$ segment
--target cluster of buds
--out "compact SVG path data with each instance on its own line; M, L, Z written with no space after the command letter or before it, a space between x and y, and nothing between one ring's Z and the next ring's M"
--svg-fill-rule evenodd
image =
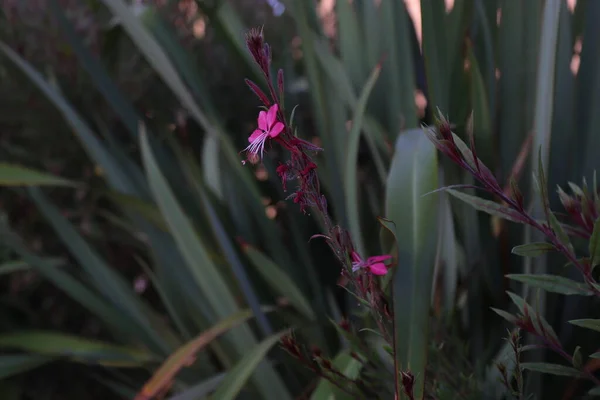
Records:
M584 177L582 188L570 182L569 185L574 195L568 195L562 188L558 187L558 192L561 203L567 212L570 220L579 229L573 229L573 234L589 240L593 232L595 221L600 217L600 198L596 186L596 180L594 176L594 187L591 193Z

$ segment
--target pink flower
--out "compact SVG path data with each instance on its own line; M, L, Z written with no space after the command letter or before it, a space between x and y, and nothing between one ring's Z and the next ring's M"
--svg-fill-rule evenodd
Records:
M278 121L277 120L278 105L275 104L269 108L268 112L260 111L258 118L258 128L252 133L248 139L250 145L244 150L249 152L253 156L260 154L261 160L264 152L264 146L267 139L276 137L284 130L284 124Z
M368 269L372 274L377 275L385 275L387 272L387 266L382 262L392 258L390 255L383 255L370 257L366 260L363 260L357 252L353 251L352 254L352 260L353 272L355 272L362 268Z

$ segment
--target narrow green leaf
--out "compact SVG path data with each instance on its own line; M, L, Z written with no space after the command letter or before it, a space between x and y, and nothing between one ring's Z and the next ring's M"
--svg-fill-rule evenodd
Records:
M356 5L351 4L349 0L341 0L335 2L335 8L337 20L340 55L350 78L355 88L358 88L365 76L365 59L363 52L365 47L362 40L361 34L361 28L358 24L357 14L355 9Z
M145 28L142 22L132 11L128 5L122 0L101 0L120 21L121 25L127 32L140 51L182 103L203 128L211 126L207 118L194 101L193 97L186 87L168 56L155 39ZM215 133L211 128L210 133Z
M575 349L572 357L573 361L573 366L578 370L582 369L583 363L583 357L581 351L581 347L577 346Z
M545 363L539 363L527 362L521 364L521 367L526 370L560 376L566 376L578 378L582 377L582 373L572 367L565 366L557 364Z
M600 396L600 386L591 389L586 393L589 395L596 396Z
M513 324L516 323L517 319L515 316L503 310L502 310L495 308L491 308L493 311L505 319L509 322Z
M362 232L360 226L360 219L357 188L358 184L357 169L357 158L359 143L360 133L363 127L363 117L368 100L372 90L379 76L382 67L379 64L372 72L361 93L352 118L352 126L347 138L347 143L345 165L344 171L345 185L344 184L348 216L348 220L353 239L360 253L364 255L365 249Z
M403 129L412 129L417 128L419 124L414 96L416 87L415 80L415 57L418 53L418 43L413 43L413 38L415 34L411 20L404 4L393 0L383 0L379 7L381 34L380 52L378 57L385 53L387 56L382 66L381 95L383 99L381 106L386 108L387 124L390 140L395 140Z
M131 367L139 367L151 361L156 361L155 356L143 350L111 344L103 342L50 331L24 331L0 335L0 347L22 350L47 356L67 357L75 361L108 366Z
M260 362L262 362L271 348L280 341L281 337L290 332L286 330L271 336L249 350L246 353L240 360L227 374L213 395L213 399L224 400L232 400L236 398L245 385L249 377L256 369Z
M532 243L516 246L512 249L512 253L517 255L529 257L533 257L548 253L549 252L555 250L554 246L552 244L544 242L538 242L536 243Z
M254 266L265 280L272 288L276 292L288 299L292 305L308 319L312 320L316 317L309 302L298 287L287 274L268 257L248 244L243 247L245 253L249 258Z
M350 379L356 379L358 376L362 367L362 363L350 355L348 351L343 351L336 356L332 362L334 368ZM328 381L324 379L320 379L318 384L310 399L313 400L344 400L353 399L350 395Z
M178 203L168 183L157 164L150 147L146 133L142 128L140 135L140 143L143 161L152 191L160 209L166 220L192 276L206 297L208 302L215 315L223 319L239 310L231 291L221 273L209 258L204 244L197 235L192 224ZM254 380L263 394L275 399L287 399L289 395L280 379L269 365L262 365ZM248 326L244 324L228 333L226 337L232 341L236 353L240 355L245 353L256 341Z
M470 205L477 210L482 211L490 215L499 217L506 220L519 223L523 223L523 217L518 212L507 207L492 201L483 199L476 196L471 195L452 189L443 189L455 197Z
M182 392L172 396L167 399L170 400L196 400L205 398L219 386L225 377L226 373L222 373L217 375L210 378L206 379L199 383L189 388Z
M490 109L488 102L488 96L482 74L479 67L479 64L471 47L469 47L468 53L470 65L470 96L473 109L472 113L473 123L473 133L476 143L476 149L478 157L488 165L491 165L495 158L495 152L494 141Z
M184 152L179 145L173 142L172 148L180 162L182 169L198 200L201 204L215 238L225 258L230 266L238 286L243 294L246 301L255 314L256 320L260 328L263 335L267 336L273 333L270 323L262 311L256 289L252 287L251 282L245 267L242 263L238 254L215 208L206 193L206 191L202 184L202 173L192 154Z
M590 239L589 244L590 263L592 268L600 264L600 219L597 219L594 224L593 232Z
M134 338L139 339L140 332L138 326L125 314L98 295L97 291L89 289L80 282L57 267L57 265L33 254L24 246L21 240L15 236L5 224L0 223L0 238L26 262L35 270L66 294L96 315L110 327L114 332L127 338Z
M600 359L600 352L596 352L591 354L588 356L591 358Z
M161 230L166 232L168 229L163 217L158 209L151 203L130 195L125 194L114 191L108 191L104 194L117 205L124 209L136 212L138 214Z
M398 261L392 272L393 290L395 365L397 371L409 369L416 375L415 397L420 398L423 392L428 343L429 321L432 281L436 258L439 197L425 194L434 190L438 185L438 166L436 149L419 128L402 133L398 138L387 182L385 211L387 218L395 224L395 238L398 251Z
M443 35L448 34L443 32L439 28L446 25L445 21L446 17L445 4L443 0L422 0L421 3L423 55L425 60L425 64L429 94L429 100L434 107L443 110L448 110L448 85L450 73L448 68L446 52L448 51Z
M549 215L550 222L550 226L558 237L561 243L565 245L572 253L574 250L569 237L556 217L554 213L550 212Z
M589 296L593 294L591 290L584 284L559 276L546 274L510 274L505 276L510 279L525 283L533 287L540 288L549 292L567 295L578 295Z
M181 369L188 365L190 359L194 359L200 351L211 344L216 339L224 333L230 330L241 323L245 322L253 316L252 310L243 310L220 321L216 324L182 346L170 355L154 372L151 378L147 381L139 392L139 396L145 399L155 397L171 386L174 379Z
M29 168L13 164L4 163L0 163L0 186L71 186L76 186L76 183L60 177L46 173L37 171Z
M600 332L600 319L579 319L575 320L571 320L568 322L574 325L593 330L598 331Z
M153 350L168 353L172 350L165 340L151 324L149 320L149 309L144 307L141 301L130 286L125 282L124 278L108 265L105 261L77 231L74 227L46 197L38 188L30 188L28 193L43 214L50 223L64 244L88 275L99 292L118 309L125 313L141 330L148 341L153 344Z
M43 355L33 354L17 354L13 355L4 355L0 356L0 380L3 380L12 376L31 370L48 363L54 360L56 358Z

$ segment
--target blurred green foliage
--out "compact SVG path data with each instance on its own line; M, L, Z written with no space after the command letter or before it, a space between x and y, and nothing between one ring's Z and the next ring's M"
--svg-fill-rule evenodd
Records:
M302 341L319 346L344 372L358 373L346 345L330 322L355 313L357 308L336 285L340 268L324 244L307 239L319 231L319 219L302 214L286 199L274 170L283 153L273 147L262 165L242 166L239 154L254 126L258 103L244 84L243 77L259 80L243 44L246 29L261 24L273 49L274 66L285 70L287 109L299 104L295 115L301 138L318 141L325 150L317 159L326 194L337 221L352 232L355 243L365 254L398 253L400 261L390 286L402 292L395 305L399 324L408 323L402 345L422 391L439 398L504 398L493 363L507 358L506 323L489 308L509 309L506 289L528 295L527 289L503 276L528 270L570 276L559 258L531 264L509 253L512 246L523 243L526 232L439 194L427 199L418 197L440 186L471 182L469 177L418 140L419 127L439 108L456 126L456 133L464 139L470 115L479 156L506 185L529 134L545 154L551 205L560 204L552 189L597 170L599 75L600 2L579 0L572 10L565 1L455 0L450 10L443 0L421 0L422 43L402 1L339 0L327 16L313 1L286 1L286 13L274 18L267 4L259 1L187 1L189 14L172 1L133 7L123 0L64 2L50 0L39 9L5 6L0 27L0 160L1 196L3 216L0 227L2 307L0 345L7 350L0 358L0 398L80 398L82 392L102 398L133 398L171 353L232 317L239 321L196 355L197 361L165 381L171 399L203 398L216 389L220 398L289 399L316 385L315 398L329 398L335 389L320 382L274 345L279 333L292 326ZM596 337L564 324L566 320L596 316L593 300L551 294L541 299L539 305L567 350L578 345L595 352ZM565 391L573 378L543 378L525 389L540 399ZM358 131L348 124L361 105L360 93L377 64L382 67ZM518 181L527 198L533 164L528 160L519 167ZM51 177L14 169L14 164L47 172ZM394 221L394 229L382 229L377 216ZM419 107L416 93L423 93L428 107Z

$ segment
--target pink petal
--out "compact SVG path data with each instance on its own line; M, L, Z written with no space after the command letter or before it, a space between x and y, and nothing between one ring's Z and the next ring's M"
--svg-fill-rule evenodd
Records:
M385 261L392 258L392 256L390 255L379 255L381 256L377 256L369 257L367 261L368 264L377 263L381 263L379 262Z
M258 129L257 129L249 136L248 140L249 142L253 142L259 138L259 137L265 133L262 130Z
M277 119L278 106L279 105L275 104L269 108L267 116L267 126L270 127L275 123ZM268 128L264 129L267 130Z
M261 111L259 112L258 121L258 128L262 130L267 131L269 128L267 113L265 111Z
M376 264L372 264L368 267L371 273L375 275L384 275L387 273L387 269L385 265L382 263L374 263Z
M269 132L269 135L273 138L277 136L282 132L284 128L284 124L280 122L276 122Z
M361 257L360 256L357 252L353 251L351 256L352 256L353 261L356 263L361 263L362 261Z

